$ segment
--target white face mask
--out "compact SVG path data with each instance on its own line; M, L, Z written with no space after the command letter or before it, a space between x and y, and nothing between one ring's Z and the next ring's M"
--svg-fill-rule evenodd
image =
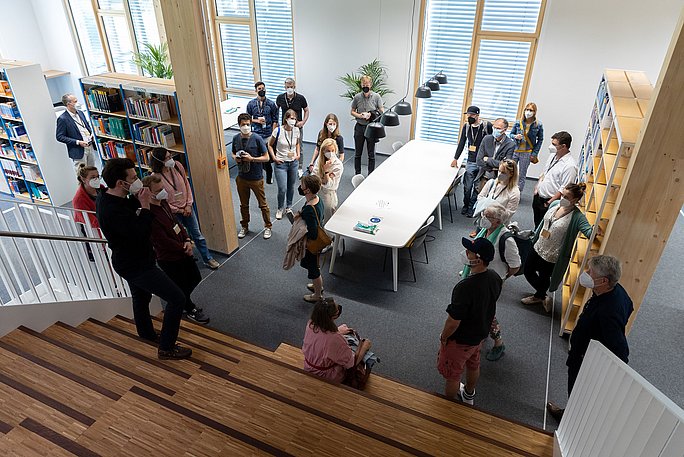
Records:
M168 197L168 191L167 193L166 189L162 189L155 197L155 199L159 201L164 200L166 200Z
M175 164L175 163L174 159L171 158L164 162L165 167L170 168L174 168Z
M508 174L502 173L500 172L498 176L498 180L503 183L507 183L509 181L510 177Z
M251 126L248 124L244 125L241 125L240 128L241 133L245 135L249 134L251 131Z
M288 96L292 96L293 95L295 91L294 88L289 87L285 89Z
M555 155L557 153L557 149L556 146L552 145L549 145L549 149L548 147L550 153Z
M462 261L463 265L470 266L472 266L478 261L469 259L467 255L465 250L464 250L460 252L461 263Z
M560 206L565 208L573 206L573 203L569 200L564 197L561 197L560 202Z
M336 124L327 124L327 128L330 133L332 133L336 130L337 126Z
M332 157L332 153L328 151L327 150L324 154L327 159L331 159Z
M595 287L594 280L586 271L582 272L579 278L580 285L586 288L592 289Z
M481 217L483 218L480 221L480 226L485 229L488 229L492 227L492 224L490 220L485 217Z
M527 109L524 113L526 119L529 119L533 117L534 115L534 111L528 110Z
M140 179L136 179L133 183L130 184L129 189L129 193L133 195L134 195L138 194L143 187L142 181Z
M296 120L291 118L289 119L287 119L287 124L291 127L295 126L296 122Z
M81 110L82 106L81 103L77 102L76 104L75 102L74 108L78 110Z
M88 181L88 185L92 188L99 189L100 187L101 181L100 183L100 178L93 178Z

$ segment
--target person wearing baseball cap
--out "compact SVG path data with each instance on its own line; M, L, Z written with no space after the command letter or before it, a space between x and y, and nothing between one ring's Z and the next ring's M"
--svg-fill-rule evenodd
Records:
M451 166L456 167L458 163L458 159L461 155L467 143L468 149L466 167L466 171L463 177L464 190L463 205L461 214L472 217L477 199L478 194L475 188L475 180L479 170L477 163L477 156L480 144L485 136L492 133L493 129L491 122L480 120L480 109L476 106L469 106L464 114L467 122L463 123L457 148Z
M446 380L445 395L450 398L460 397L461 401L473 406L476 386L480 372L480 355L481 345L488 335L492 321L496 312L496 304L501 292L503 281L497 273L488 269L488 265L494 259L495 249L492 243L484 237L473 240L464 237L461 242L465 249L461 254L461 260L470 270L470 274L455 285L452 292L451 302L446 310L448 315L440 336L440 347L438 359L438 371ZM460 381L465 367L466 374L465 384Z

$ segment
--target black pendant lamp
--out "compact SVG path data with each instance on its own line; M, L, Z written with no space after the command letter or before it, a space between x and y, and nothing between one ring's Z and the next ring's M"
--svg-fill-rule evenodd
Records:
M395 126L399 126L400 124L399 118L397 114L390 109L385 111L382 115L380 119L380 123L385 126L390 127Z
M434 79L440 83L438 84L447 84L447 76L445 75L440 71L437 75L435 75Z
M426 84L432 91L439 91L440 89L440 84L437 79L433 78L429 80L428 80Z
M418 98L431 98L431 89L425 85L421 85L416 91L415 97Z
M394 112L399 115L411 115L412 113L412 108L410 104L404 100L402 100L396 104L394 108Z
M378 140L386 136L385 129L383 124L379 122L372 122L367 125L364 134L365 138L372 140Z

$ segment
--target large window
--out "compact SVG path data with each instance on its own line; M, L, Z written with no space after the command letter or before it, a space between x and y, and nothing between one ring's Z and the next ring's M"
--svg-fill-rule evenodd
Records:
M252 95L254 89L253 85L256 80L263 80L269 89L281 88L286 77L294 77L294 57L292 23L291 0L210 0L215 18L215 45L222 88L224 92L242 95Z
M450 81L429 99L417 99L415 137L454 144L458 141L459 128L463 119L462 114L469 105L477 105L481 110L481 117L490 120L499 117L505 117L511 125L524 107L528 81L539 33L545 0L425 0L423 15L424 19L419 79L421 83L440 71L444 71Z
M86 71L90 75L107 71L140 74L141 70L132 61L133 53L144 48L144 43L159 45L161 35L157 21L158 13L155 9L155 0L65 0L65 4L71 15L72 21L79 43Z

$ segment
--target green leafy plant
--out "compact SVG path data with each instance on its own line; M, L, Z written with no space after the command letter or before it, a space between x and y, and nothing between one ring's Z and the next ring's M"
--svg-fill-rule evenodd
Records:
M361 66L353 73L348 73L343 76L338 77L338 81L342 82L347 89L345 93L339 96L352 100L357 93L362 92L360 79L362 75L368 75L373 80L372 90L382 96L394 93L387 85L387 69L377 58L371 62Z
M162 43L157 46L148 43L144 43L145 50L133 54L132 61L142 69L145 74L158 78L169 79L173 77L173 71L169 62L168 51L168 47L166 43Z

